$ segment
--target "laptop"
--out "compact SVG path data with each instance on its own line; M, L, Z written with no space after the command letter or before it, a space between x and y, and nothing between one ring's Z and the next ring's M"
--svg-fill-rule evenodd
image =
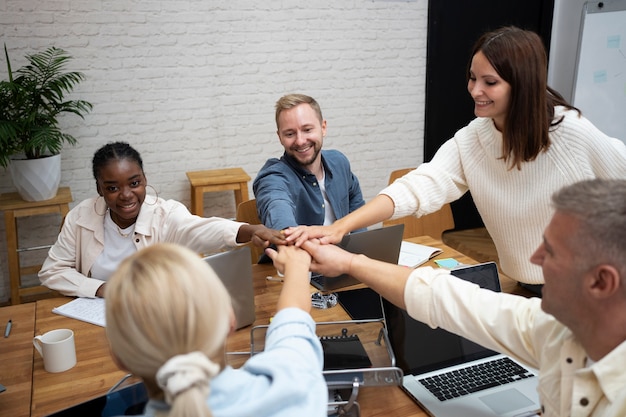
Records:
M237 323L237 329L250 325L255 321L255 308L251 258L250 249L247 245L236 249L211 255L203 258L216 273L228 291L231 297Z
M402 387L406 393L433 417L455 416L471 417L500 416L510 417L535 415L540 408L537 387L538 380L535 370L520 364L509 357L485 348L464 338L441 329L434 329L409 317L406 312L381 297L382 308L391 346L397 360L397 364L404 372ZM500 285L496 263L491 262L454 269L450 272L459 278L467 280L494 291L500 292ZM468 386L471 380L479 375L485 367L494 366L494 362L496 366L505 367L510 373L506 380L512 382L476 382L464 391L460 387L456 393L450 389L458 383L445 379L450 376L460 379L460 385Z
M48 417L74 417L95 416L108 417L126 415L137 415L142 414L148 399L147 391L142 381L132 384L100 396L69 407L65 409L49 414Z
M403 223L391 226L357 232L346 235L338 245L349 252L363 254L370 258L395 264L398 262L404 227ZM327 277L320 274L313 273L311 277L311 285L322 291L332 291L360 283L357 279L345 274L335 277Z

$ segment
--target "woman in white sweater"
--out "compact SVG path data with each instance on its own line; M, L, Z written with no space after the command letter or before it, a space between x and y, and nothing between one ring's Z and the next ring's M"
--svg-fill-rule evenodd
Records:
M626 178L626 146L622 141L606 136L558 93L547 85L547 57L538 34L514 27L505 27L485 34L475 44L468 68L468 90L474 101L476 118L442 145L432 160L397 180L364 206L330 226L297 227L287 231L288 239L299 244L309 238L320 237L323 243L336 243L347 231L375 224L384 220L413 214L419 217L436 211L445 204L456 200L469 190L485 225L496 245L503 273L523 284L543 284L541 269L529 261L551 216L550 195L564 186L581 180L595 178Z

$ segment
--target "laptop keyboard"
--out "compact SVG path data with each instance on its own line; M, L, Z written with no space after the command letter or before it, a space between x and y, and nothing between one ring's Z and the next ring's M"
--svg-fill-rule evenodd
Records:
M486 389L528 378L536 376L509 358L501 358L495 360L452 371L436 376L419 379L419 382L441 401L444 401L455 398Z

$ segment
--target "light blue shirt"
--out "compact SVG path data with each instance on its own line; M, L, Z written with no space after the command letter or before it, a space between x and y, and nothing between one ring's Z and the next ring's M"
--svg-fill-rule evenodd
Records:
M302 416L311 417L327 415L328 389L322 373L323 365L323 351L318 337L315 332L315 324L310 315L299 309L289 308L278 312L269 327L264 351L252 357L239 369L227 367L211 381L208 404L214 417L285 417ZM162 401L150 400L146 406L144 417L153 417L157 410L168 410L169 406Z

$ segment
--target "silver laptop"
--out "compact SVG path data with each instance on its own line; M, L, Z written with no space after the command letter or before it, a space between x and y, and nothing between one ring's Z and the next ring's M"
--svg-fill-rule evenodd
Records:
M338 246L352 253L364 254L370 258L379 260L390 263L397 264L399 257L404 225L399 224L391 226L368 230L349 234L344 237ZM359 283L358 280L346 274L335 277L329 277L319 274L312 273L310 283L321 291L332 291Z
M434 329L409 317L406 312L381 298L382 306L391 345L399 366L404 372L402 388L433 417L458 416L468 417L503 416L507 417L535 415L540 408L537 390L536 370L524 366L509 357L487 349L466 339L441 329ZM490 262L454 269L451 274L495 291L501 291L496 263ZM506 377L484 378L480 376L484 368L505 368Z
M228 291L231 297L237 323L237 329L250 325L255 321L255 309L252 270L250 248L246 246L240 248L216 254L203 258L216 273Z

